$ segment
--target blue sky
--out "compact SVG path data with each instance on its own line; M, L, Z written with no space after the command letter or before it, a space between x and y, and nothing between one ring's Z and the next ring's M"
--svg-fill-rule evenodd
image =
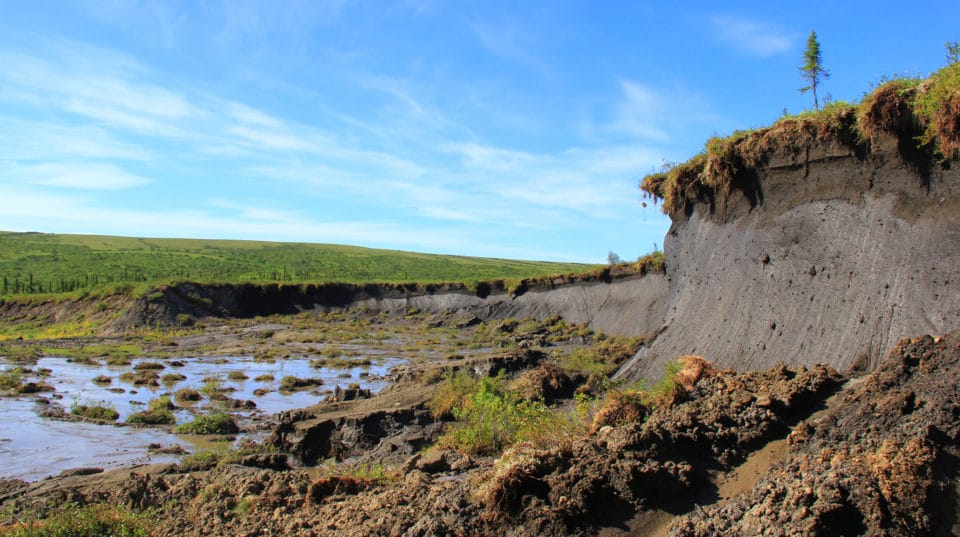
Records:
M431 1L93 1L0 0L0 199L0 230L318 242L420 251L511 258L605 262L608 250L630 260L661 244L670 223L657 206L645 206L636 182L666 161L682 161L701 149L708 136L769 124L787 110L795 113L813 105L810 96L798 94L801 54L810 31L817 30L830 77L821 87L836 100L858 100L882 75L930 73L944 64L944 42L960 38L960 2L849 2Z

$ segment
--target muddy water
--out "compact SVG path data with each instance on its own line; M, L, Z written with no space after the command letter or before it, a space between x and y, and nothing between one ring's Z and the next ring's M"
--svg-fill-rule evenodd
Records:
M0 477L22 479L31 481L72 468L87 466L107 468L139 463L160 462L174 462L178 458L170 455L150 455L146 447L153 443L168 445L176 443L185 444L174 435L158 429L135 429L42 419L36 413L35 405L31 400L5 398L0 401Z
M353 382L377 392L388 384L383 378L391 367L403 363L402 359L379 355L370 355L374 365L342 369L312 368L307 359L289 359L268 363L254 361L253 357L203 358L180 358L181 367L170 366L174 360L137 359L129 366L75 363L63 358L49 357L40 359L29 376L30 380L39 380L35 372L46 368L52 372L42 380L54 387L55 392L39 394L68 410L73 403L108 405L118 411L121 423L130 415L145 409L149 401L184 388L199 390L211 379L216 379L231 399L250 400L256 404L256 409L233 412L245 428L250 428L255 421L284 410L312 405L322 400L338 385L345 387ZM189 451L196 449L190 437L176 435L159 428L139 428L53 420L39 417L44 405L37 404L33 396L0 398L0 477L34 480L71 468L90 466L109 468L144 462L171 462L177 460L175 456L149 454L149 444L182 445ZM160 375L176 373L187 377L183 381L157 387L136 386L120 378L140 362L157 362L165 365ZM283 376L323 379L323 384L311 390L287 393L277 390ZM190 421L194 415L209 411L214 404L205 397L200 402L174 411L178 423ZM245 380L229 380L230 371L241 371L249 378ZM110 383L94 383L93 379L99 376L110 378ZM272 375L274 380L254 380L260 375Z

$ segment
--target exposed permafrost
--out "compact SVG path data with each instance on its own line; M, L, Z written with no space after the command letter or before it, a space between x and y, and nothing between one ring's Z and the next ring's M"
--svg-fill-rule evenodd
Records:
M673 224L664 242L669 290L663 332L618 372L623 379L660 377L665 363L685 354L700 354L721 367L764 369L776 363L811 365L824 362L840 370L874 369L900 337L924 333L941 334L960 327L960 169L940 167L922 174L899 156L894 139L880 140L866 158L835 144L811 148L809 159L775 158L756 172L763 200L755 205L738 189L718 191L714 200L696 203L693 212L672 214Z

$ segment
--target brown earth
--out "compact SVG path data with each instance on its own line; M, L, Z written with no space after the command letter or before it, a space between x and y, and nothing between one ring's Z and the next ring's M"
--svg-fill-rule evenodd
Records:
M956 401L960 379L960 333L954 332L942 338L925 337L901 341L878 371L844 392L830 409L798 426L789 437L790 449L782 462L747 492L687 516L673 523L671 536L764 535L773 532L779 535L957 535L960 530L958 492L960 469L960 406Z

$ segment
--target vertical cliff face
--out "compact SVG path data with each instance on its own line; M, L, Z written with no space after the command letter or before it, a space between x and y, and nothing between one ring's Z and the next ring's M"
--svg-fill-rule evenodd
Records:
M683 354L699 354L723 367L739 369L765 368L778 362L808 365L825 362L841 370L874 368L900 337L926 333L939 334L960 327L960 172L955 161L940 164L910 153L912 139L884 134L869 146L834 133L823 133L815 140L767 152L756 166L732 166L725 184L680 184L672 187L686 195L670 200L673 224L665 240L669 289L664 326L656 339L618 373L623 378L656 378L666 363ZM709 157L696 165L708 170L719 165Z

